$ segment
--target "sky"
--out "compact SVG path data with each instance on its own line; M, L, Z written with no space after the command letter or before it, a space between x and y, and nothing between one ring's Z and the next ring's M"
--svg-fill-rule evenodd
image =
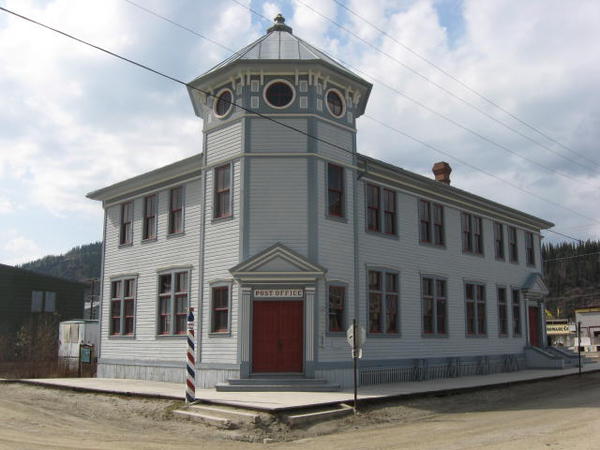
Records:
M281 11L295 34L338 59L374 85L365 116L358 119L358 151L430 177L433 163L444 159L452 165L452 185L556 223L555 230L580 239L600 239L600 26L600 3L596 0L336 0L236 0L270 19ZM201 120L195 117L184 87L0 11L0 263L18 264L50 254L61 254L73 247L102 239L102 205L85 197L88 192L201 152ZM0 5L188 82L231 54L226 48L236 50L263 35L270 23L232 0L134 0L137 4L194 31L196 35L155 16L124 0L0 0ZM561 236L545 233L546 241L562 240ZM425 143L414 142L399 131Z

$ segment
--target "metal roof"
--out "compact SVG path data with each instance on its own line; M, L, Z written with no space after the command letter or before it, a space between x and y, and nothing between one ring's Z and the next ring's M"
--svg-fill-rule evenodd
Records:
M267 34L238 51L220 63L210 69L198 78L214 73L236 62L251 62L258 61L265 62L272 61L292 62L296 61L309 62L321 61L325 63L334 69L348 76L362 81L367 84L362 78L347 69L335 60L305 41L292 34L292 28L286 25L283 17L279 14L275 19L275 24L267 30Z

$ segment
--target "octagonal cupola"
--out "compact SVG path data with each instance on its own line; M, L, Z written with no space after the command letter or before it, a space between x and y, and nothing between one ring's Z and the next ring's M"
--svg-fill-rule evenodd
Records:
M188 89L196 115L204 119L205 130L253 113L282 116L309 114L346 126L354 128L356 118L364 113L372 85L323 52L293 34L291 27L285 23L285 18L279 13L273 24L262 37L232 55L189 83Z

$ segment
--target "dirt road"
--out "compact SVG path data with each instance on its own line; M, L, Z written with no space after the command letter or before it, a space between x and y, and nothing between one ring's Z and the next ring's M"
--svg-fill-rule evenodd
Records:
M68 448L129 449L146 448L256 449L265 445L239 441L234 439L262 441L266 436L278 440L267 447L275 449L365 449L434 448L438 449L493 448L530 449L544 448L600 449L600 373L586 374L580 379L574 377L439 398L428 398L370 406L361 416L328 422L297 430L278 425L269 428L228 431L217 430L190 422L172 419L169 413L176 403L167 401L136 399L61 391L16 384L0 384L0 449Z

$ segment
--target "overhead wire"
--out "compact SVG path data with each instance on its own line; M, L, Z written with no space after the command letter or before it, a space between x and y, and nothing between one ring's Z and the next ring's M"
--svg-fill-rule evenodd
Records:
M356 39L362 42L374 50L395 62L402 67L448 95L452 97L514 133L526 139L536 145L543 148L561 158L585 169L589 171L589 167L570 158L540 142L490 114L476 105L451 91L402 61L363 38L353 31L312 7L301 0L294 0L299 4L312 11L319 16L333 24ZM247 7L237 0L231 0L236 3L248 9ZM600 164L596 163L595 164L600 167Z
M212 93L188 84L172 76L104 48L68 33L11 10L4 7L0 6L0 10L19 18L56 33L97 50L152 73L210 97L217 97ZM398 133L430 149L455 159L463 164L498 180L520 191L573 213L587 219L600 224L600 221L582 214L563 205L557 203L526 190L491 173L479 168L425 142L391 126L371 117L369 118ZM279 121L271 117L238 104L233 101L226 101L231 105L283 127L299 133L317 141L338 149L350 154L355 155L355 153L343 147L285 123Z
M495 101L470 86L437 64L397 39L392 35L380 27L365 18L339 0L332 0L342 8L394 42L418 58L425 62L469 91L493 106L506 114L526 127L581 158L600 166L600 162L594 160L576 151L562 143L533 125L522 119L512 112L503 107Z

